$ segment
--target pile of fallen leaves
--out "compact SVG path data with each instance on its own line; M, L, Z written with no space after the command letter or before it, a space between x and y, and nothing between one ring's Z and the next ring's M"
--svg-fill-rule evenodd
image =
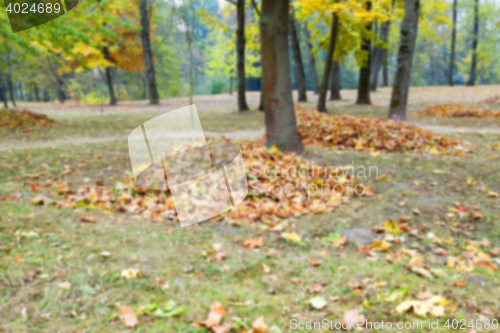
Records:
M487 98L482 101L481 100L481 104L485 104L489 105L500 104L500 95L495 95L495 96Z
M249 193L246 199L228 213L227 217L230 222L235 223L242 221L261 221L273 228L281 219L311 213L316 214L334 210L342 204L348 202L349 196L363 195L368 196L373 195L371 188L364 188L362 184L355 184L353 173L342 167L322 167L312 162L307 161L292 153L281 152L277 147L266 148L262 139L252 142L242 142L241 147L247 173L247 182ZM138 187L132 177L126 177L123 181L116 184L114 188L94 185L83 186L76 190L71 189L65 182L57 182L50 186L52 194L58 194L63 200L54 200L40 193L32 198L32 203L42 205L55 204L62 208L82 208L99 209L109 212L125 212L138 215L142 218L149 218L153 220L176 219L175 206L169 191L149 190ZM82 222L96 222L90 215L82 219Z
M442 105L433 105L426 108L416 113L417 116L424 117L432 117L455 118L500 118L500 112L493 112L488 110L482 109L478 109L468 106L464 106L456 104L444 104Z
M344 150L351 150L381 152L404 152L461 155L471 151L469 145L463 142L438 135L432 132L405 123L381 119L373 119L349 116L342 116L330 115L312 110L297 108L298 131L303 143L323 147L329 147Z
M0 128L8 128L12 129L23 128L38 128L47 127L51 126L56 123L55 121L44 114L40 114L36 113L26 110L18 110L4 109L0 111Z

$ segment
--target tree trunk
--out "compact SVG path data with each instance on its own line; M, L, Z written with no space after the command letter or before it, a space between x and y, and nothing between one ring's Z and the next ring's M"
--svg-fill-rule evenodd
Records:
M310 41L311 37L308 28L307 30L307 25L304 25L304 30L307 42L308 51L309 57L309 62L311 75L311 79L313 87L314 93L319 95L319 90L320 92L318 77L316 67L316 63L315 58L312 52L313 49Z
M456 33L457 11L457 0L453 0L453 12L452 16L453 24L452 33L451 48L450 65L448 78L448 82L449 86L453 86L454 85L453 81L454 69L455 59L456 37Z
M472 54L472 58L470 75L469 79L467 83L468 86L474 86L476 81L477 56L478 39L479 21L479 0L475 0L474 7L474 26L473 35Z
M263 0L262 3L260 28L261 32L261 45L262 59L263 87L267 145L269 147L277 144L282 151L289 151L299 153L303 152L303 146L298 133L292 94L292 86L291 82L288 37L289 0Z
M15 100L14 94L14 90L12 82L10 73L8 73L7 76L7 83L10 96L11 101L15 108L16 107L17 107Z
M246 42L245 37L245 0L237 0L237 40L236 44L237 52L237 67L238 87L237 85L238 93L238 109L240 112L249 110L246 100L245 64L245 46Z
M150 40L150 26L148 8L148 4L147 0L139 0L140 11L141 35L143 54L145 62L146 68L146 75L147 85L149 93L149 103L152 105L158 105L160 101L158 92L153 61L153 57Z
M110 101L109 99L109 105L115 105L118 103L117 102L113 85L112 76L112 72L111 74L112 67L106 67L105 70L105 75L106 83L108 87ZM107 46L103 48L103 52L105 60L109 61L110 60L109 55L109 50Z
M340 64L339 62L334 60L332 63L331 75L330 92L330 100L332 101L337 100L341 100L340 89Z
M66 94L63 86L64 84L62 80L58 78L57 81L58 88L57 89L57 95L60 102L62 104L65 102L66 98Z
M43 92L43 101L45 102L49 102L50 100L50 95L48 91L46 90L48 89L44 89Z
M37 102L40 102L40 99L38 87L36 83L33 83L34 87L35 97Z
M368 38L362 40L361 50L367 53L368 57L365 63L361 67L359 73L358 88L358 92L356 104L359 105L371 105L370 96L370 81L371 47L371 40ZM366 7L367 11L371 11L372 5L371 1L366 1ZM372 21L367 25L366 29L370 32L372 28Z
M262 111L263 113L264 109L264 103L263 94L264 96L263 90L263 86L261 82L261 88L259 104L258 111Z
M389 56L389 50L387 50L385 54L385 56L383 60L383 64L382 75L383 73L382 83L383 87L388 87L389 85L389 70L388 66Z
M408 99L411 74L412 62L418 30L418 23L420 7L420 0L404 0L404 16L401 25L400 41L398 53L397 67L391 99L389 114L389 118L393 120L406 121L406 110Z
M296 72L297 83L298 91L298 102L307 102L307 94L306 87L305 74L304 67L301 54L299 37L294 16L293 15L293 9L289 21L290 36L293 54Z
M6 94L4 93L5 91L3 87L1 87L0 90L0 98L1 98L4 105L4 108L8 109L8 103Z
M191 32L187 26L189 23L186 16L185 22L186 24L186 37L188 45L189 55L189 105L193 104L193 92L194 88L193 69L194 71L193 61L192 38Z
M20 100L24 101L25 99L24 88L23 84L18 83L17 85L19 93Z
M320 96L319 94L317 109L321 112L326 112L326 98L328 87L333 58L335 50L335 46L337 38L339 20L337 15L334 12L332 15L332 22L330 34L330 38L328 50L326 59L325 64L324 72L320 89Z
M0 93L4 106L4 108L8 109L8 103L7 90L5 86L5 79L3 73L0 73Z
M375 47L373 57L374 57L373 62L373 66L371 75L370 90L376 92L378 84L379 73L385 62L387 58L388 49ZM390 29L390 22L389 20L382 23L380 29L380 39L386 43L388 42L388 40Z
M229 87L229 94L232 95L233 91L233 78L234 77L230 76Z

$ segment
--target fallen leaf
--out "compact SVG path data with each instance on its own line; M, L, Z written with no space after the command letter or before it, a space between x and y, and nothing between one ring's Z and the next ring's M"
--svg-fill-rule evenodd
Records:
M122 269L121 272L121 277L123 278L130 279L134 279L138 277L142 277L142 274L139 269Z
M124 324L128 327L131 328L135 327L139 323L137 317L131 309L125 306L121 306L119 310L119 318L122 322Z
M399 304L395 310L399 313L403 313L409 311L413 309L414 313L420 316L424 317L429 315L435 317L440 317L444 316L444 311L447 300L439 296L433 296L428 299L424 300L406 300Z
M461 280L453 282L453 286L460 287L464 287L466 285L466 281L464 280Z
M244 247L252 249L259 248L261 248L263 245L263 238L258 238L260 239L245 239L243 243Z
M344 327L348 330L350 330L355 327L360 327L365 325L367 320L366 320L364 315L360 313L358 309L352 309L354 310L345 311L343 317L342 321L342 325L343 329Z
M225 316L226 312L225 310L219 302L215 301L211 304L211 306L210 311L208 317L203 321L199 322L199 324L205 326L209 328L220 325L223 317Z
M367 247L369 248L384 251L389 251L387 250L391 247L391 243L390 243L385 240L381 241L381 240L376 239L372 244Z
M433 279L431 272L426 269L422 267L414 266L409 266L410 271L411 271L419 275L428 279Z
M301 242L301 237L297 234L293 232L294 233L287 233L285 232L281 234L282 237L287 240L292 242L299 243Z
M58 287L64 290L69 290L71 286L71 283L67 281L63 282L62 282L58 284Z
M323 287L322 284L316 282L310 289L310 292L313 294L318 294L322 292L323 291Z
M321 261L319 261L314 259L310 259L310 264L313 266L317 266L321 265Z
M319 310L323 308L327 305L326 299L320 296L318 296L309 300L309 302L313 308Z
M251 333L268 333L269 329L269 328L265 322L263 317L259 317L257 320L256 319L252 325L252 329Z
M82 222L91 223L96 223L96 220L94 216L90 215L86 215L86 216L80 218L81 223Z

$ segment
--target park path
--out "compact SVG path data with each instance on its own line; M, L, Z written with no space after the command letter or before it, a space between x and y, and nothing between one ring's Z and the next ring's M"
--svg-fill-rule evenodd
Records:
M73 145L110 142L122 141L127 142L128 136L122 135L124 136L111 136L95 137L91 138L87 137L81 137L67 138L63 140L54 140L23 144L0 144L0 151L27 149L53 147L67 145ZM500 133L500 128L462 128L442 126L415 124L417 126L422 128L439 134L460 133ZM264 131L238 131L234 132L206 132L204 136L219 138L223 136L233 140L237 140L252 139L264 135Z

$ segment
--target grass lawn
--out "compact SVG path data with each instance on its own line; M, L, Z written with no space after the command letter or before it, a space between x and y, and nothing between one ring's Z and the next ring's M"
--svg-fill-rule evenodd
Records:
M125 305L139 314L139 325L129 332L209 332L192 324L207 318L211 302L219 301L227 311L224 322L233 324L235 333L249 327L261 316L269 326L275 325L282 332L291 332L290 320L294 318L300 322L330 320L341 321L345 311L357 309L373 322L422 322L424 329L394 330L404 332L427 332L428 316L399 312L395 310L404 300L424 298L425 293L443 297L444 315L436 332L453 331L444 327L446 319L483 320L499 319L500 273L488 265L447 267L452 257L464 262L475 247L483 253L493 252L492 263L498 265L495 248L500 247L500 199L493 194L500 192L500 134L450 134L475 145L474 155L464 157L453 157L392 153L377 154L307 147L305 156L323 165L376 166L379 174L359 181L374 188L374 197L356 197L334 212L288 219L283 231L298 233L301 242L288 241L264 223L232 225L220 218L183 228L169 221L154 222L123 213L112 214L88 208L68 209L35 205L29 200L41 193L55 198L53 183L61 181L75 189L82 185L98 183L111 187L131 170L126 141L87 144L4 151L0 160L0 198L9 199L0 203L0 332L128 332L118 315L120 306ZM132 128L159 112L88 114L62 113L54 117L62 124L52 128L21 132L0 130L2 146L81 136L127 135ZM244 114L201 114L201 120L207 131L263 129L263 114L255 111ZM395 229L389 235L387 252L366 249L375 239L387 237L371 231L374 226L384 227L384 222L409 218L410 233ZM332 105L330 113L385 117L386 107L365 108ZM426 277L409 270L412 250L432 275ZM162 308L172 300L181 314L169 316L155 315L155 305ZM243 246L245 240L263 238L263 247L252 249ZM141 274L132 280L120 276L123 269L138 269ZM320 309L312 308L310 299L321 296L327 304ZM455 126L459 121L433 120L442 125ZM96 223L85 223L80 220L91 213ZM461 126L475 126L473 120L459 120ZM420 104L411 106L410 114L421 109ZM482 126L499 126L488 119ZM71 167L72 173L63 175L66 165ZM220 243L223 249L214 250L214 244ZM475 331L499 331L492 328ZM338 242L346 236L346 243Z

